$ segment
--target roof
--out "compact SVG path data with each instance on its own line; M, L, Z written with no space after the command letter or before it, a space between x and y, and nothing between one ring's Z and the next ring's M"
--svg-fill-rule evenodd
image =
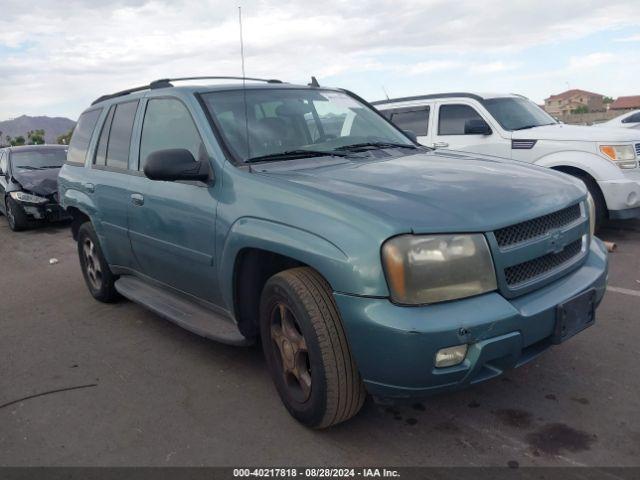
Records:
M68 145L48 144L42 145L32 145L14 146L6 147L6 149L12 152L32 151L41 150L68 149Z
M418 100L424 100L444 98L471 98L480 101L492 98L507 97L521 97L520 95L509 93L496 93L462 92L450 92L446 93L443 93L413 96L382 100L371 102L372 105L380 105L400 102Z
M566 91L559 94L553 94L545 100L565 100L569 98L578 94L588 95L589 96L593 96L604 97L603 95L579 89L571 89Z
M618 97L615 101L610 104L610 109L633 109L640 108L640 95L635 96L624 96Z

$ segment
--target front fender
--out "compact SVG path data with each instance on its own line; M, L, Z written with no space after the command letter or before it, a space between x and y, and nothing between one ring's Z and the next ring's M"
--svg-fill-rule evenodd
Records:
M620 169L610 161L590 152L582 151L563 151L546 155L533 162L537 165L552 168L566 166L582 170L587 173L597 181L610 180L617 180L624 179L624 176Z
M355 261L338 246L327 239L311 232L277 222L251 217L245 217L236 221L230 229L221 252L219 279L224 300L227 305L233 305L233 275L236 259L241 250L248 248L261 249L292 258L317 270L330 284L334 291L369 296L388 296L388 291L379 258L377 264L359 268Z

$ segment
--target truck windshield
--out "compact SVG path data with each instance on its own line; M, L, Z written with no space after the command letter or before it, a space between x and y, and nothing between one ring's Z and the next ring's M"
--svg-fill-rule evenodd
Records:
M510 131L519 130L557 123L551 116L534 103L527 99L521 98L505 97L507 98L495 98L483 100L483 104L489 112L500 124L504 129Z
M318 155L333 155L342 156L352 148L416 148L411 141L374 111L352 97L342 92L318 89L248 89L244 90L222 91L203 94L204 103L213 117L227 144L242 161L257 161L269 159L309 158Z
M43 149L37 150L30 150L19 152L11 152L11 161L13 168L19 171L30 170L37 170L61 168L66 159L67 149L53 149L49 150Z

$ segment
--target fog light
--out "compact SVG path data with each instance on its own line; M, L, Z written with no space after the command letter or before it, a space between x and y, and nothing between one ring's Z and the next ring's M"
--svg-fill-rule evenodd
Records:
M435 358L435 366L438 368L453 366L460 364L464 359L466 355L467 351L467 344L461 345L445 348L438 351Z

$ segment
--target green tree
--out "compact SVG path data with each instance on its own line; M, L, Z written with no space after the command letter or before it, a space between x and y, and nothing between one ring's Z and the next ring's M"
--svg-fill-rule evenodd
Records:
M45 131L41 129L37 130L33 130L27 133L28 143L30 145L41 145L45 143Z
M580 106L576 108L571 111L572 114L578 114L589 113L589 109L587 106L583 105Z
M59 144L65 145L69 145L71 137L73 133L75 127L65 134L58 136L56 142Z
M18 136L16 137L11 139L10 141L10 145L13 146L21 146L25 145L26 142L24 136Z
M614 99L612 97L604 96L603 101L604 104L609 104L614 102Z

